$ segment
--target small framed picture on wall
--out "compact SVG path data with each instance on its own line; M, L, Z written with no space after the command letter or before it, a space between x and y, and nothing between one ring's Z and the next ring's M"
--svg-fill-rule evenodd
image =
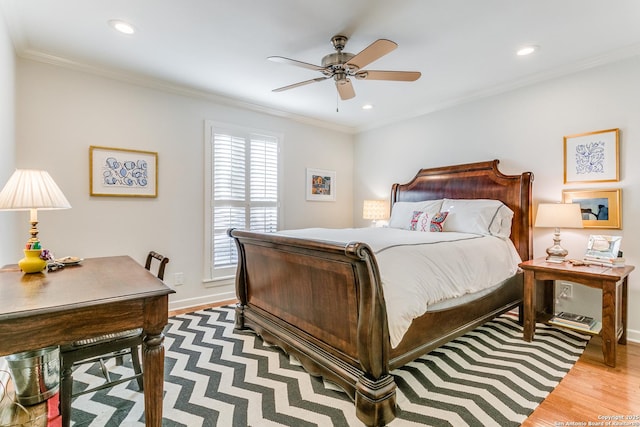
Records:
M595 182L612 182L619 181L619 129L605 130L573 135L564 137L564 183Z
M336 171L308 168L306 170L306 200L313 201L336 201Z

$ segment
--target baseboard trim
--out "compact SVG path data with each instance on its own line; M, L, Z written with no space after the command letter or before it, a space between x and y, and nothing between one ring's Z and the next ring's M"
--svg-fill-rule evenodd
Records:
M235 291L228 291L215 294L211 294L203 296L191 298L187 298L178 300L169 300L169 311L174 312L178 311L187 312L191 309L199 309L204 306L208 306L221 305L225 303L232 303L236 301Z
M627 329L627 340L631 342L638 343L640 343L640 331L637 330Z

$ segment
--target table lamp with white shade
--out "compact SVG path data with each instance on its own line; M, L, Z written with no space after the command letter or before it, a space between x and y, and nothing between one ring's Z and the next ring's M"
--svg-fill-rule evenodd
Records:
M38 236L37 221L37 210L69 209L71 206L60 189L46 171L37 170L17 169L0 193L0 210L29 210L31 226L30 232L31 236L24 248L25 257L18 264L24 273L34 273L42 271L46 266L46 261L40 258L42 250Z
M544 227L555 228L554 237L553 236L554 245L547 249L547 262L560 263L564 262L568 253L569 252L560 245L560 228L583 228L582 218L580 205L576 203L539 203L535 223L535 227Z
M377 220L385 219L389 218L389 206L386 200L364 200L363 207L363 218L372 220L371 227L376 227Z

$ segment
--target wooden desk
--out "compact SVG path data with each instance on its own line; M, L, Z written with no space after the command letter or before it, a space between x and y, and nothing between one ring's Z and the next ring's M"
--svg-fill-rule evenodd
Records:
M85 259L80 265L67 267L58 271L47 273L23 274L15 265L0 269L0 356L55 345L59 345L107 333L143 327L145 335L143 349L145 420L147 426L161 426L162 422L164 366L163 328L168 322L168 294L175 292L129 256Z
M617 354L617 344L625 345L627 340L628 288L628 275L635 267L629 265L614 268L598 266L574 266L567 262L559 264L545 262L545 258L540 258L523 262L519 265L524 271L524 315L523 338L527 341L532 341L535 333L535 325L537 320L546 321L554 314L553 300L541 304L537 299L542 295L536 285L540 281L544 286L546 291L552 290L554 281L563 280L602 290L602 328L600 333L603 343L603 353L605 365L615 367Z

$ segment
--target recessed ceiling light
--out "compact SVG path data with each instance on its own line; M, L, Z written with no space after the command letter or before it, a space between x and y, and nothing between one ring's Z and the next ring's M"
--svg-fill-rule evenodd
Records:
M539 50L539 47L534 45L530 45L521 48L517 51L517 55L520 56L526 56L531 54Z
M121 20L109 20L109 25L117 31L124 34L130 35L135 33L135 28L130 24Z
M371 104L364 104L362 107L363 110L369 110L373 109L373 105Z

